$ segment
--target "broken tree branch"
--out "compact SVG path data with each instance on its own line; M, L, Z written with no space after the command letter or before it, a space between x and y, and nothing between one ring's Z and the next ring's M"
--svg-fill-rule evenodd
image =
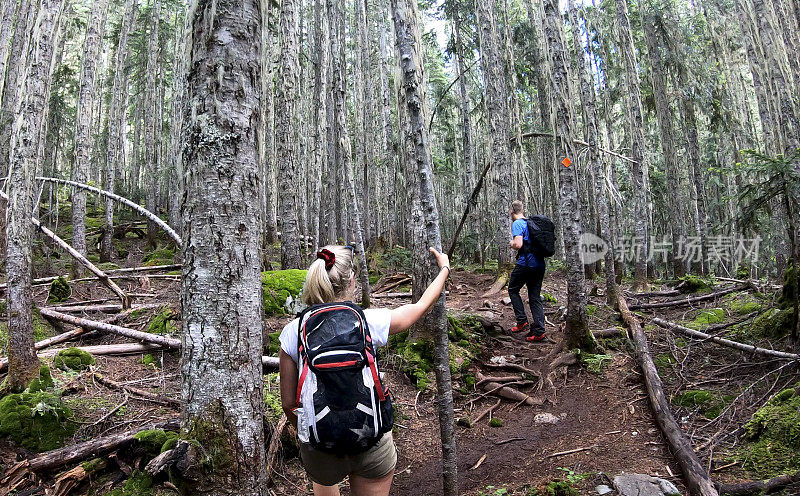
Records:
M483 185L485 177L489 170L492 162L488 160L469 198L458 226L454 234L447 252L448 257L452 257L460 233L472 208L477 204L478 197Z
M598 146L594 146L598 151L614 156L621 159L635 164L637 161L631 158L609 150L607 150ZM541 137L546 137L555 138L556 136L552 133L543 132L535 131L530 131L532 132L523 133L520 138ZM573 143L586 147L592 147L588 142L578 139L572 139Z
M701 296L683 298L661 302L637 304L633 304L628 308L631 310L661 308L691 304L717 298L733 292L751 289L749 286L737 286Z
M155 403L175 408L176 409L180 409L181 403L179 400L160 395L126 385L107 378L93 370L92 373L93 378L98 382L112 389L124 391L134 396L146 399Z
M792 353L784 352L762 348L714 336L658 318L656 318L652 321L663 328L683 334L696 339L712 341L718 344L743 351L754 353L781 359L794 360L800 360L800 355Z
M180 348L181 344L179 339L143 332L128 328L102 322L95 321L74 316L51 310L47 308L41 308L40 312L43 316L85 328L104 332L108 332L120 335L143 342L155 344L174 349Z
M484 381L482 387L487 390L492 394L497 396L526 404L530 406L537 406L543 404L543 402L512 388L490 381ZM476 372L476 378L478 381L482 381L486 378L480 372Z
M664 393L662 383L655 365L650 354L647 338L641 325L636 317L630 311L624 297L621 293L618 297L619 310L625 323L629 327L635 343L635 357L643 373L644 380L650 402L657 424L664 434L679 464L688 488L691 494L702 496L719 496L709 476L700 462L690 443L678 425L670 409L669 402Z
M783 488L792 484L796 484L800 483L800 473L793 475L783 475L771 479L734 484L718 484L718 488L721 495L726 496L741 496L758 495L765 494Z
M37 177L37 180L59 184L67 185L95 193L125 205L131 208L141 214L164 230L175 242L179 247L182 246L182 241L179 235L165 222L156 215L132 201L110 192L88 185L68 180L46 177Z

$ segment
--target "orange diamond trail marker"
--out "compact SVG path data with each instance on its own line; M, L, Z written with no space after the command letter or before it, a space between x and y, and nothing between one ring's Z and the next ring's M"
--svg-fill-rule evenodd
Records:
M572 162L569 157L567 157L561 162L565 167L569 167L570 166Z

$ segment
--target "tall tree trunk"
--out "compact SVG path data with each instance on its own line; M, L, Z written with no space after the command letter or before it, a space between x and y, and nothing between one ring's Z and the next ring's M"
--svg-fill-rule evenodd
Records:
M509 214L511 187L511 153L510 140L511 136L509 128L510 114L506 88L506 74L504 58L500 46L495 0L476 0L475 5L481 54L481 65L484 77L486 110L489 136L491 141L491 158L494 171L494 185L496 189L496 202L494 208L497 213L495 239L499 267L503 270L508 269L512 262L512 253L508 246L511 230L511 223Z
M605 170L603 159L597 149L600 145L598 135L598 119L594 89L594 81L589 79L588 61L581 41L580 26L573 0L569 0L569 17L574 30L572 35L574 52L577 57L577 69L580 85L582 107L584 111L584 125L587 130L588 155L589 167L593 172L593 185L602 237L608 245L604 260L604 267L606 283L606 301L611 306L615 306L617 299L617 289L614 262L614 240L612 234L610 221L605 178Z
M422 60L423 48L417 23L418 16L416 0L391 0L396 37L396 54L402 79L398 98L406 158L406 174L412 184L413 207L412 220L414 235L412 262L415 280L420 280L425 286L435 278L437 271L428 251L428 246L442 250L438 211L434 191L433 170L427 124L427 101ZM445 296L442 294L424 319L424 326L434 338L435 348L435 372L437 384L437 402L442 450L443 496L453 496L458 494L457 453L454 429L453 397L449 362L446 308ZM422 296L415 284L414 300Z
M161 121L159 117L160 101L158 94L159 55L160 47L159 39L161 0L154 0L151 7L152 15L149 33L147 67L147 75L145 97L145 144L146 190L145 194L146 202L146 208L150 211L157 214L157 198L158 178L161 171L159 161L160 133ZM148 220L147 238L150 246L155 247L158 228L154 223Z
M182 194L182 177L184 170L181 152L181 147L183 142L184 122L182 117L185 113L186 101L187 47L185 41L186 35L192 27L188 24L191 20L185 17L181 26L178 14L176 14L173 65L172 100L171 105L169 153L169 159L171 163L170 180L170 225L180 235L181 220L180 205Z
M576 172L578 159L572 146L574 137L573 120L570 110L570 103L568 71L569 53L564 43L563 27L557 0L545 0L545 33L552 72L551 90L554 95L554 116L553 128L557 145L557 158L562 160L567 157L571 159L573 164L568 166L559 165L560 193L560 214L562 219L567 269L567 286L568 298L565 335L567 348L592 348L593 340L588 328L584 271L580 255L581 213L578 197Z
M36 5L33 0L21 0L17 7L17 12L13 38L8 58L0 110L0 177L7 177L13 131L13 122L19 110L21 97L20 91L24 86L23 77L27 64L29 38L35 21L36 11ZM0 73L1 79L4 73Z
M126 110L124 106L127 92L127 41L136 17L133 13L137 10L137 0L126 0L125 11L119 35L119 40L115 57L114 76L108 122L108 139L106 159L106 182L103 189L114 193L117 164L124 162L124 143L121 130L126 124ZM108 197L105 202L105 210L103 230L101 241L101 261L111 261L112 251L113 221L114 202Z
M332 81L335 126L334 133L338 141L337 146L340 164L344 174L344 187L355 239L355 251L359 261L359 273L362 290L361 303L362 307L368 307L370 303L368 272L360 211L355 190L355 184L348 129L346 123L346 114L345 57L343 31L344 19L344 9L343 0L338 0L334 6L334 13L331 24L338 24L338 29L331 29Z
M34 347L33 327L31 310L33 303L31 272L33 226L31 220L35 202L34 193L34 180L36 172L41 128L46 119L50 73L56 27L63 8L63 0L42 0L37 17L32 28L30 65L26 75L24 101L21 109L15 149L12 154L9 180L8 237L6 267L8 283L8 332L9 336L8 357L9 368L5 388L11 391L23 390L39 372L39 362Z
M184 154L186 167L183 202L183 272L181 297L184 335L181 360L183 409L180 423L190 439L196 440L211 463L198 460L198 478L189 482L189 493L201 495L263 495L266 468L263 424L262 333L262 311L260 270L262 225L259 198L261 186L256 145L261 85L261 15L259 1L196 0L190 10L192 31L188 35L190 70L188 75L187 142Z
M381 59L380 68L382 123L383 129L383 164L386 170L387 204L387 247L394 247L396 231L398 225L396 177L397 173L397 161L396 157L399 150L395 144L391 108L391 92L389 84L389 55L390 48L387 41L389 26L385 20L379 20L380 28L380 49Z
M681 246L682 242L685 237L684 216L681 208L685 203L678 164L678 157L676 151L672 118L673 114L671 106L667 98L669 92L664 71L664 63L661 52L660 36L656 32L657 28L663 29L660 15L650 4L647 8L649 11L643 22L643 27L650 63L656 111L661 137L661 146L664 160L667 191L668 222L674 248ZM675 277L685 276L686 271L682 258L672 249L670 257Z
M264 191L261 198L264 218L264 242L269 245L278 241L276 206L275 163L275 116L274 107L275 83L274 79L275 59L274 47L278 44L277 33L280 21L280 12L273 2L262 2L262 41L263 51L261 60L263 77L262 79L261 114L263 122L261 124L263 137L260 141L260 147L259 154L261 158Z
M108 0L94 0L86 31L76 113L75 148L75 160L72 179L77 182L84 183L88 182L91 163L91 152L93 148L93 137L91 125L93 118L93 111L98 80L99 58L108 4ZM72 197L72 218L73 234L72 245L82 256L87 254L85 221L86 217L86 192L80 189L74 189ZM77 277L82 275L83 269L80 264L73 263L71 273Z
M638 68L634 47L626 0L615 0L617 28L619 37L619 49L624 62L625 69L621 75L623 92L626 96L626 108L628 131L631 142L631 158L635 161L631 170L631 178L634 201L634 228L638 249L635 256L634 291L644 291L648 287L647 278L647 262L649 242L649 225L647 167L644 138L644 123L642 112Z
M297 149L295 145L295 127L297 123L297 101L298 39L297 25L299 16L295 0L285 0L281 4L280 29L281 33L280 54L280 70L278 78L275 108L276 156L280 171L278 175L278 194L281 219L281 269L300 268L304 265L301 253L298 214L299 205L297 196L300 182Z
M15 12L18 4L17 2L7 1L0 6L0 105L2 102L6 71Z
M326 165L327 151L327 94L329 90L328 77L328 68L330 64L330 46L328 18L325 12L325 0L316 0L314 6L314 45L317 58L314 69L314 88L312 109L314 122L314 167L310 177L313 182L312 218L313 253L316 253L320 246L321 188L323 170L327 169Z

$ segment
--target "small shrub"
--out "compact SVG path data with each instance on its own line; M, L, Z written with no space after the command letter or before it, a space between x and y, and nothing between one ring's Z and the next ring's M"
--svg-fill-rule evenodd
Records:
M714 309L703 310L698 313L692 323L696 326L706 327L713 324L723 323L726 314L722 308L712 308Z
M134 470L130 477L126 481L124 485L120 488L115 489L106 494L106 496L153 496L152 480L150 476L145 473L138 470Z
M605 354L601 354L581 353L580 358L590 372L598 374L611 362L612 356Z
M489 423L490 426L493 427L498 428L503 426L503 422L501 419L497 418L492 418Z

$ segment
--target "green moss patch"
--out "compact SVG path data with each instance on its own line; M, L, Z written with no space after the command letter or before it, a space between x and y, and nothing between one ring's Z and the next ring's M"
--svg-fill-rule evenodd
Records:
M288 313L288 309L301 293L305 279L307 271L296 269L287 269L289 270L268 271L262 272L262 293L264 312L265 316L280 315Z
M265 416L272 424L276 424L284 413L280 396L280 388L279 373L272 373L264 376L264 393L263 391L265 409L264 410Z
M266 356L277 356L280 351L280 343L279 339L280 337L281 331L276 331L278 332L271 333L267 335L264 341L264 348Z
M390 344L402 359L402 370L419 390L424 391L428 386L432 380L433 362L433 342L425 340L409 341L409 331L405 331L390 337Z
M157 370L161 368L161 361L152 354L147 354L139 361L146 367L151 367Z
M779 305L783 308L788 308L793 305L797 294L797 280L795 277L796 273L793 267L791 266L784 272L784 283L779 300Z
M672 398L672 402L677 406L692 409L697 409L705 418L713 419L719 416L722 411L735 397L727 395L720 395L712 391L700 390L688 390L679 394Z
M178 433L170 431L165 431L162 429L153 429L138 432L134 437L140 447L144 449L147 454L152 455L156 455L168 449L170 444L174 444L174 442L178 437Z
M790 308L770 308L756 318L749 329L749 333L754 339L763 338L777 338L785 336L790 333L794 323L793 310ZM741 329L746 331L746 328Z
M54 382L51 375L50 368L45 365L41 365L39 376L33 379L28 387L28 392L34 393L43 391L54 388Z
M708 291L714 287L714 283L712 279L690 274L679 278L680 284L678 289L683 293L692 293Z
M53 362L56 367L65 370L70 369L76 371L84 370L95 363L94 357L89 353L74 347L72 347L67 349L59 351L56 355Z
M97 265L97 266L100 270L104 271L108 271L115 270L121 268L116 263L110 262L103 262Z
M153 483L151 477L145 473L137 470L135 470L127 480L124 485L120 488L115 489L106 494L106 496L153 496Z
M544 292L540 294L543 302L549 302L547 303L557 304L558 302L557 298L553 296L553 295L549 293Z
M492 418L489 423L490 427L501 427L503 426L503 422L501 419L497 418Z
M732 314L741 315L746 315L761 310L762 306L762 302L758 300L755 296L749 293L736 293L731 295L727 295L724 300L725 301L725 305Z
M768 478L783 474L790 474L800 470L800 383L793 388L785 389L771 398L764 406L754 413L751 419L745 426L745 437L749 442L737 451L737 457L742 461L744 468L755 472L759 478Z
M38 309L35 306L32 310L32 317L34 336L36 342L55 335L55 330L51 324L43 317L41 315Z
M69 421L72 415L71 411L63 404L59 395L49 391L29 392L17 394L9 394L0 401L0 436L6 436L21 446L36 451L47 451L60 447L67 436L71 436L76 427Z
M696 315L695 319L691 322L692 326L696 328L708 327L709 325L722 323L725 319L725 311L721 308L710 309L702 310Z
M50 303L59 303L68 300L72 293L72 289L68 283L63 277L60 276L50 284L49 293L47 301Z
M162 247L158 247L144 255L143 262L143 266L153 266L173 264L174 262L175 252L173 248Z
M168 306L164 306L155 314L148 325L147 332L153 334L166 335L175 333L179 330L176 322L180 319L180 314Z

